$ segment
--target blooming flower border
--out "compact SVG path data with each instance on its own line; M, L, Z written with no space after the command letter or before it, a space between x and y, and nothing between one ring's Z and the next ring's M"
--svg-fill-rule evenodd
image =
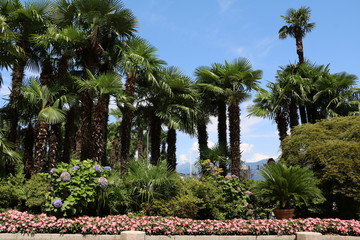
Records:
M249 220L237 219L221 221L219 220L200 220L184 219L176 217L141 216L132 214L102 217L90 217L86 216L70 219L58 218L44 214L37 215L11 210L0 214L0 233L69 233L92 234L110 234L115 235L119 234L123 231L144 231L149 235L291 235L301 231L319 232L323 234L337 234L347 236L360 236L360 221L354 220L326 219L313 218L301 219L275 220L267 219Z

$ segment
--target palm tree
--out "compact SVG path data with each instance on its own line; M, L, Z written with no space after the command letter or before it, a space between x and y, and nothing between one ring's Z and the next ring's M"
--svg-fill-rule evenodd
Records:
M34 55L31 44L30 39L31 34L42 32L46 29L45 23L47 22L48 18L49 1L35 2L28 2L24 6L20 0L10 1L1 0L0 3L0 13L5 19L8 26L17 36L15 44L26 56L25 59L22 55L13 62L12 67L12 90L10 96L10 105L12 109L10 112L10 123L9 140L16 143L18 139L18 133L17 135L18 128L19 116L17 103L19 99L20 91L23 82L25 67L27 65L34 68L35 67L33 59Z
M281 88L279 84L270 82L266 85L270 90L259 89L257 94L253 100L254 104L249 106L247 110L248 110L250 116L255 116L259 117L272 119L276 121L279 136L279 140L282 141L287 136L288 124L288 111L286 107L287 105L287 101L285 93L283 88Z
M287 24L282 27L279 31L279 38L284 40L288 36L294 37L296 41L297 52L299 60L299 64L304 63L304 58L303 43L302 41L306 34L312 31L315 27L315 23L309 23L310 18L311 14L311 11L309 7L302 7L296 10L292 8L288 9L286 16L281 16Z
M224 67L220 70L220 75L224 82L226 87L225 93L226 92L228 108L230 139L231 161L231 173L237 176L241 177L241 163L240 140L240 108L239 106L241 102L248 98L251 90L258 89L259 80L262 76L262 72L259 70L253 70L250 62L245 58L239 58L230 63L225 61Z
M12 170L6 167L10 165L13 166L17 164L18 164L21 159L21 157L19 153L14 150L14 145L13 143L8 141L4 138L4 135L3 131L0 131L0 164L1 168L0 172L0 176L3 177L7 174L6 170Z
M23 94L30 104L34 105L38 110L36 127L38 130L35 137L35 154L34 161L33 172L38 173L43 171L45 166L47 144L48 138L48 124L55 124L63 122L66 118L64 111L60 109L62 105L65 101L67 99L63 96L56 98L56 91L52 91L46 86L41 86L35 79L31 79L29 86L23 87ZM56 166L57 162L53 162L53 159L48 159L49 163L47 167L51 168Z
M94 106L94 110L92 122L92 146L91 144L92 153L91 155L93 160L102 164L105 165L107 164L106 158L107 128L109 110L109 106L110 96L116 96L121 93L122 88L121 79L119 75L114 73L110 73L102 74L96 77L88 70L89 80L82 80L76 81L80 87L80 91L89 91L95 96L97 100Z
M224 84L223 79L220 78L220 74L219 72L223 65L219 63L215 63L210 67L200 67L195 70L195 74L197 78L197 85L202 93L202 99L207 108L206 107L203 112L212 112L212 116L215 111L218 118L218 142L219 148L222 152L223 157L226 158L228 154L227 145L227 129L226 106L226 97L224 89ZM201 143L201 148L205 150L207 147L207 139L205 143L205 135L203 134L199 143L199 148ZM207 114L205 114L203 119L199 123L198 127L201 127L199 133L204 133L204 124ZM219 167L223 169L223 174L226 175L227 169L226 165L220 163ZM209 111L205 110L210 106L215 107L215 108ZM206 152L202 150L201 152Z
M198 111L197 102L197 94L194 87L191 82L191 79L185 75L177 68L173 67L169 67L164 70L164 79L171 89L172 93L171 95L165 95L168 99L162 99L165 104L161 104L164 108L159 108L158 112L159 116L163 119L168 128L166 143L167 143L167 148L166 157L169 170L172 171L176 170L176 130L180 130L192 135L195 135L195 128L196 116Z
M166 63L158 58L156 55L156 49L145 40L137 37L131 39L125 43L121 50L120 64L123 71L126 75L125 91L132 100L130 104L134 103L137 85L137 82L140 77L151 82L157 81L155 80L154 73L158 68ZM128 164L131 138L132 121L134 114L134 110L129 105L125 105L121 110L123 114L122 122L120 126L120 139L121 145L120 160L122 172L126 174L127 164Z
M77 49L77 59L80 65L83 69L83 74L82 78L89 79L86 69L90 70L91 73L96 75L99 72L104 73L113 71L116 60L114 54L115 45L127 38L131 37L135 31L136 25L136 20L132 13L129 9L125 9L120 1L114 0L75 0L70 3L63 1L59 1L60 3L57 7L56 15L57 21L63 24L72 24L86 32L85 37L87 40L83 46ZM90 92L84 91L81 96L81 124L78 133L78 137L77 146L79 146L80 156L82 160L90 157L90 150L92 118L93 108Z

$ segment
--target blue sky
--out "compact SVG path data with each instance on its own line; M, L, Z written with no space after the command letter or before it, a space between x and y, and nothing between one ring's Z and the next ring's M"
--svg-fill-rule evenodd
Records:
M147 40L158 49L159 57L171 65L181 68L183 72L192 77L196 67L218 62L231 61L238 57L246 57L252 62L254 69L259 69L263 71L262 85L264 88L267 82L273 81L278 67L295 62L297 58L294 39L278 40L277 31L285 24L280 16L286 14L287 9L308 6L312 11L311 21L316 23L316 28L304 38L304 52L306 58L318 64L330 64L330 68L333 73L345 71L360 76L360 33L359 29L360 17L358 13L360 6L360 0L349 0L341 2L334 0L321 1L301 0L250 1L236 0L123 0L125 7L131 9L139 21L139 35ZM244 161L254 161L279 155L279 143L276 126L271 120L255 118L246 118L246 106L252 102L242 103L241 138ZM178 138L177 154L179 163L187 161L191 158L193 162L197 157L196 138L190 138L186 135L179 133ZM217 139L216 128L217 120L213 118L213 124L209 125L210 141L214 143ZM2 97L8 94L9 76L3 71L5 85L0 91Z

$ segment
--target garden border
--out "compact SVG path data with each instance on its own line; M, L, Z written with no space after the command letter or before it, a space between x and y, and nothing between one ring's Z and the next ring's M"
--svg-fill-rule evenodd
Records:
M351 236L329 235L322 235L318 233L312 232L299 232L294 235L284 235L280 236L274 235L260 235L256 236L250 235L203 235L174 235L170 236L160 235L146 235L145 232L137 231L125 231L120 235L93 235L71 234L37 234L5 233L0 233L0 240L61 240L360 240L360 236Z

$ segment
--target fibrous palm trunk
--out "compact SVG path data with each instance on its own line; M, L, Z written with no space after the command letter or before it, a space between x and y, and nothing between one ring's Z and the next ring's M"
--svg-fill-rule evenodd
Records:
M139 126L137 130L137 142L136 147L138 155L138 159L143 160L144 158L144 146L143 141L144 135L143 131L144 133L143 127Z
M175 171L177 163L176 162L176 131L174 128L170 128L168 131L167 136L167 163L169 171Z
M299 108L301 123L302 124L306 124L307 122L307 115L305 106L300 105Z
M208 137L207 130L205 118L201 117L197 122L198 143L199 145L199 154L200 160L205 160L206 156L206 152L208 151L208 145L207 147Z
M289 106L289 110L290 126L291 130L293 130L293 128L299 125L298 109L297 105L294 99L291 99L290 102Z
M24 75L24 71L26 63L27 62L23 60L19 60L18 64L14 67L12 74L12 89L10 95L10 105L11 109L9 113L10 117L10 129L8 137L9 141L10 141L17 144L18 142L18 130L19 114L19 110L17 102L19 98L20 94L20 87L22 86Z
M230 138L231 160L231 173L239 177L241 177L241 162L240 141L240 111L239 104L235 103L229 106L229 124Z
M49 132L49 140L48 163L49 161L48 169L55 168L57 165L59 161L60 153L61 149L60 139L61 141L61 124L53 124L55 125L51 125L51 129Z
M304 62L304 55L303 48L302 37L298 36L295 36L296 42L297 53L299 60L299 64L305 63Z
M131 133L133 114L134 116L133 111L129 106L125 105L123 111L123 117L122 122L120 128L120 135L121 149L120 154L121 172L126 174L129 158L131 139ZM134 77L129 73L127 75L127 79L125 85L125 90L128 94L130 96L134 96L135 90L135 84L137 79Z
M24 152L23 156L24 170L26 178L30 178L31 176L32 171L34 163L33 155L34 145L34 130L30 122L28 126L25 130L24 128L24 138L23 142L24 146Z
M280 141L281 142L284 140L287 135L288 123L287 118L284 112L280 110L276 113L275 122L277 123L277 127Z
M43 171L46 164L46 150L48 135L48 125L45 121L39 120L38 119L35 141L35 150L34 163L33 172L35 173L39 173Z
M64 137L63 150L62 161L65 162L69 162L72 151L75 150L75 143L76 131L77 131L75 123L75 116L77 112L76 109L76 105L72 105L68 111L65 126L65 130Z
M161 125L161 119L153 111L151 118L150 132L151 146L151 154L150 163L153 165L157 165L159 161L160 157L161 136L161 130L162 132Z
M228 156L227 149L227 130L226 105L225 101L219 99L218 104L218 142L219 148L224 158ZM227 169L226 164L222 163L219 163L219 167L223 169L222 175L226 175L227 171Z
M92 140L91 141L92 135L91 123L92 117L92 109L93 103L89 91L85 91L82 93L81 100L81 110L80 117L81 121L79 130L78 131L76 139L77 143L76 142L77 148L77 154L80 158L81 160L85 160L90 158L91 157L90 152Z
M93 118L92 122L93 124L92 130L93 129L92 139L93 143L92 152L92 159L97 162L101 163L103 165L107 165L106 152L106 145L107 141L106 137L108 116L109 106L109 100L110 98L108 94L100 95L97 103L94 107Z

